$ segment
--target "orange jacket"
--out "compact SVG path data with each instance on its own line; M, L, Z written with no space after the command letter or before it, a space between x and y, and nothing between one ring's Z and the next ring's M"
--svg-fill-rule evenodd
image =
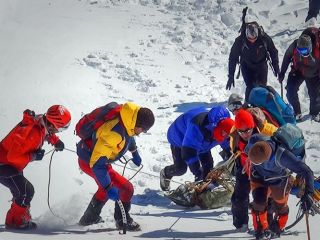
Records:
M55 135L49 135L45 127L43 120L42 115L34 115L34 113L29 110L25 110L23 114L23 120L14 127L11 131L0 143L0 164L7 164L12 166L18 169L18 171L22 171L26 166L29 162L33 160L33 153L42 147L44 141L47 141L53 145L60 139Z

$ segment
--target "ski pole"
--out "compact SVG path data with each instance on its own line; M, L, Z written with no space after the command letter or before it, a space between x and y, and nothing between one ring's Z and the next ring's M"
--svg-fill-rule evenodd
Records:
M307 232L308 240L311 240L310 234L309 219L309 214L307 210L305 213L306 222L307 230Z
M119 200L117 200L117 203L120 209L122 215L123 229L123 234L126 234L127 226L127 219L125 210L123 205L121 201ZM120 231L119 233L121 234Z

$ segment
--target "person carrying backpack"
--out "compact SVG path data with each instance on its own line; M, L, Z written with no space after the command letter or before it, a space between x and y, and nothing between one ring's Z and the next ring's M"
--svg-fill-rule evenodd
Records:
M291 70L288 76L286 88L287 93L286 95L289 102L293 107L297 122L300 121L302 117L298 93L301 84L305 81L310 100L309 113L314 121L320 122L320 100L319 96L320 92L320 31L316 28L306 28L298 39L293 41L287 49L283 58L281 69L278 79L281 84L284 79L285 74L290 63L291 63Z
M170 191L170 182L173 176L180 176L186 173L188 168L189 168L195 177L195 181L199 181L204 180L207 175L213 167L213 159L211 153L211 149L219 144L224 150L229 152L229 143L227 139L230 131L233 125L233 121L230 117L228 110L224 107L220 106L216 106L209 110L203 107L192 109L181 115L170 125L167 134L167 138L170 145L174 164L167 166L160 171L160 186L163 191Z
M274 71L275 76L278 76L279 68L278 52L272 40L263 30L256 21L251 22L246 22L241 33L241 35L236 38L229 55L228 74L228 81L225 88L228 90L235 86L234 76L237 63L239 63L243 78L246 85L245 100L247 102L250 92L252 88L259 85L266 86L268 77L268 65L267 61L271 61L271 65Z
M119 159L129 150L132 153L134 165L140 166L142 161L137 149L134 136L139 136L142 132L146 133L153 125L155 121L154 113L149 108L141 107L131 102L127 102L122 105L115 105L113 110L111 107L107 112L109 115L112 111L116 111L112 118L106 118L105 121L96 128L88 139L81 139L77 146L78 163L83 172L84 172L95 180L99 188L94 195L79 222L80 225L85 226L97 223L101 220L100 214L103 207L108 199L116 201L121 199L127 218L127 231L136 231L140 230L140 226L131 217L129 213L131 206L131 200L134 191L132 183L112 168L112 163ZM124 225L121 212L119 205L115 203L114 217L116 222L117 229L123 229ZM95 115L97 112L105 110L103 107L95 110L90 114L83 117L90 119L91 114L99 117L99 114ZM81 129L80 125L77 124L77 128ZM81 127L84 128L86 124Z
M233 219L233 224L239 232L244 232L248 230L248 222L249 218L248 213L249 203L250 183L249 179L251 167L250 161L248 159L247 155L244 150L250 138L253 134L260 133L271 137L277 129L277 127L266 121L262 111L258 108L250 108L246 109L238 109L235 115L235 123L230 133L230 144L231 152L234 154L239 151L240 155L235 162L234 172L236 180L234 191L231 198L232 207L231 208ZM258 116L262 116L257 120Z
M66 108L61 105L54 105L49 108L45 114L36 115L35 112L28 109L23 112L23 117L22 121L18 123L0 143L0 183L11 190L13 197L11 207L7 213L5 221L6 228L21 229L28 229L35 228L37 224L32 221L30 213L30 204L34 194L34 187L25 177L23 173L24 168L32 161L40 161L44 156L45 151L42 147L45 141L53 145L56 151L62 151L64 148L64 144L55 134L63 130L67 129L70 124L71 118L70 112Z
M292 179L289 170L304 178L306 184L304 194L301 199L301 205L305 211L309 211L313 203L312 198L314 190L314 178L312 170L306 164L301 156L297 156L290 151L272 137L264 136L260 134L254 134L250 139L245 149L249 159L251 160L252 166L250 181L253 199L251 206L251 210L256 239L264 239L273 235L280 236L284 229L288 219L289 207L287 203L292 183ZM267 217L267 210L268 198L272 199L273 209L275 214L272 222Z

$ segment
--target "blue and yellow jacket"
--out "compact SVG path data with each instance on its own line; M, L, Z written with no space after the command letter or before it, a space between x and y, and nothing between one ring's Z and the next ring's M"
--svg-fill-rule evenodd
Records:
M100 127L97 130L92 136L93 144L93 148L91 149L85 144L83 140L80 141L77 146L77 153L80 158L88 163L94 174L96 179L102 187L107 187L111 181L105 165L113 162L121 158L128 150L132 151L136 149L136 146L134 138L134 128L136 123L137 115L140 107L130 102L126 102L122 107L120 111L120 116L106 122Z

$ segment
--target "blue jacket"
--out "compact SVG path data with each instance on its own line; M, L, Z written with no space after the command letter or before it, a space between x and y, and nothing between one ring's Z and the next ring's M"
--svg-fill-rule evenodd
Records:
M304 178L306 182L306 192L314 192L314 176L312 171L304 162L301 158L296 156L288 150L280 146L270 137L259 134L254 134L250 139L244 151L248 154L249 150L256 142L263 141L267 141L270 145L272 149L272 153L270 159L264 162L260 165L252 165L252 177L263 181L267 184L273 185L274 184L278 184L281 180L286 178L288 169L298 174Z
M228 111L225 107L219 106L216 107L214 107L210 110L203 107L193 109L179 116L170 126L167 133L167 137L170 144L176 147L182 148L182 157L187 163L189 165L198 161L199 161L199 154L207 152L217 145L219 145L224 149L228 148L229 144L228 140L223 141L225 142L220 143L213 139L212 134L213 130L221 120L231 117Z

